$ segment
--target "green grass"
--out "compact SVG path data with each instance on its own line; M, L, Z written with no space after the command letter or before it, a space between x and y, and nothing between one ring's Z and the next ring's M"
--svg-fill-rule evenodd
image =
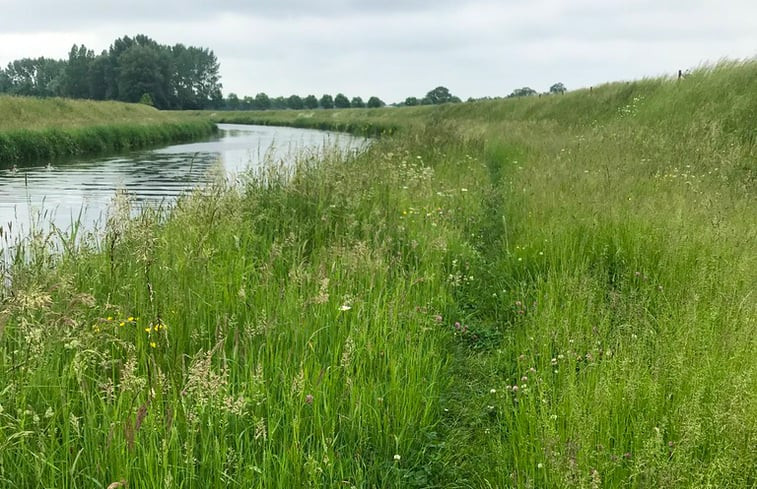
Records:
M397 127L360 155L302 159L290 173L273 166L232 189L221 182L180 200L168 216L149 210L130 220L127 203L119 199L102 243L52 254L43 236L31 241L12 267L12 286L4 292L0 333L0 480L4 487L103 487L123 479L132 487L498 487L753 487L757 482L757 383L755 286L757 282L754 109L756 63L727 64L699 71L683 81L660 79L607 85L561 96L425 108L311 112L312 127ZM299 112L242 114L280 124L298 124Z
M192 140L211 135L215 130L215 126L204 118L195 118L180 114L169 114L144 105L113 102L79 101L63 99L40 99L25 97L0 96L0 167L26 163L46 163L50 161L120 152L163 144Z

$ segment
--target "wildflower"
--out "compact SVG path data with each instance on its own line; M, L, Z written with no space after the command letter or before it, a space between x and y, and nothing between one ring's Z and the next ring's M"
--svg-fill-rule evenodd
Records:
M119 327L121 327L125 326L125 322L123 321L122 320L119 324Z
M314 396L311 394L307 394L305 398L305 403L309 405L312 405L314 400Z
M517 393L517 392L519 389L517 385L513 385L512 387L512 391Z
M154 348L158 347L157 346L156 342L152 341L154 342L150 342L150 347Z
M552 358L551 360L551 364L553 365L557 365L558 361L557 358Z
M521 379L522 382L526 382L528 381L528 377L527 376L523 376Z
M537 466L538 469L542 469L543 467L543 463L538 463Z
M393 458L395 460L393 461L399 462L401 460L401 456L399 454L395 454Z
M434 318L435 321L438 322L442 322L443 318L441 315L435 315Z
M340 311L347 311L351 310L351 306L347 304L344 304L340 307Z
M496 394L496 389L492 388L491 390L490 388L490 394Z

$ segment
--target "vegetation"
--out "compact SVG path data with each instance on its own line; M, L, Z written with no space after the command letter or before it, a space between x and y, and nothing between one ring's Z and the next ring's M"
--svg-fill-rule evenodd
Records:
M751 62L698 70L681 82L665 78L612 84L560 96L394 109L258 113L275 124L392 125L400 129L354 157L333 153L301 159L291 172L276 164L231 188L224 181L185 197L166 215L147 209L133 219L123 196L117 200L102 242L50 252L44 235L32 240L13 264L0 327L0 480L5 487L120 487L120 480L132 487L545 487L753 487L757 481L753 455L757 446L757 302L752 300L757 279L755 183L757 63Z
M145 35L138 35L133 38L127 36L115 40L108 50L98 55L83 45L74 45L71 49L67 60L55 60L44 58L27 58L10 62L5 69L0 69L0 93L15 95L137 102L146 97L159 109L198 109L218 106L222 101L219 64L212 50L177 44L173 46L161 45Z
M36 163L124 151L168 143L191 140L210 135L216 130L215 126L204 118L194 118L162 112L146 105L114 102L76 101L56 98L48 99L21 97L0 96L0 166L6 167L29 162Z

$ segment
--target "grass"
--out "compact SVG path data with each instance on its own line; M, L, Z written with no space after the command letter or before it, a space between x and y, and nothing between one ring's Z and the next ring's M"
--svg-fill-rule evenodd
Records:
M0 334L0 482L7 487L104 487L123 479L132 487L735 487L757 485L757 374L754 288L757 283L754 110L757 64L724 64L698 71L683 81L658 79L608 85L562 96L403 110L314 112L313 123L344 122L398 127L360 155L302 159L290 173L275 165L234 187L221 182L182 198L168 216L148 209L132 220L123 196L116 201L103 242L52 254L43 236L31 241L10 271L12 284L4 293ZM296 123L298 112L253 114L280 123Z
M216 126L202 118L194 118L161 112L144 105L113 102L78 101L63 99L38 99L26 97L0 96L0 166L8 167L17 164L46 162L84 156L93 156L200 138L212 134Z

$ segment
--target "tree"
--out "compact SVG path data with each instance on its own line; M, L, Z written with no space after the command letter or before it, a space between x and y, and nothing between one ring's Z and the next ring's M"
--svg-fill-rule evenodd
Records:
M382 100L375 96L371 96L373 97L370 97L367 103L367 107L370 108L376 108L383 107L385 104Z
M146 94L143 94L138 103L150 106L154 106L154 104L152 98L149 93L144 93Z
M8 92L17 95L48 97L61 95L61 91L65 65L65 61L41 57L36 59L25 58L9 63L5 70L4 83L8 88Z
M550 87L549 92L553 94L564 94L567 90L563 83L559 82L554 84Z
M87 49L84 45L78 46L74 44L69 53L68 60L64 68L64 73L62 87L62 92L65 96L73 98L93 98L90 82L90 69L95 59L93 51Z
M134 44L121 54L118 59L118 73L117 82L119 99L128 102L137 102L146 93L150 95L156 107L160 109L170 108L170 90L169 85L171 72L170 65L166 57L166 53L162 53L159 48L148 45Z
M254 103L253 107L257 110L267 110L271 108L271 101L267 94L262 92L255 95Z
M415 106L419 105L420 102L417 97L411 96L412 97L407 97L404 102L406 106Z
M11 84L10 79L3 69L0 69L0 93L7 93L9 92L11 88Z
M297 95L291 95L287 100L287 107L291 109L299 110L303 109L304 106L303 101L301 97Z
M174 75L171 79L171 92L175 96L177 108L186 109L197 109L206 108L214 98L219 98L222 87L219 74L220 66L214 53L206 48L186 47L182 44L176 44L170 51L171 64L175 67Z
M226 99L225 106L228 110L238 110L240 107L240 99L236 94L232 92L233 93L229 93Z
M519 97L530 96L535 95L538 93L536 91L529 87L522 87L524 88L515 89L512 93L508 95L508 98Z
M148 94L158 108L198 109L224 106L219 73L220 67L214 52L206 48L189 47L179 44L172 47L161 45L147 36L139 34L133 38L126 36L116 39L108 50L97 56L83 45L73 45L66 60L56 60L44 58L31 59L27 58L11 62L5 70L0 70L0 91L21 95L42 96L66 96L74 98L113 99L131 102L138 102L144 94Z
M331 95L325 94L321 97L319 103L322 109L333 109L334 107L334 101Z
M112 97L113 90L112 81L114 79L113 72L113 67L107 52L103 52L102 54L94 58L89 65L88 77L88 82L90 97L96 100L104 100Z
M365 103L361 97L357 96L351 100L350 105L353 108L363 108L365 107Z
M350 108L350 102L348 98L343 94L339 93L335 96L334 101L334 106L337 108Z
M313 95L312 94L307 96L304 100L304 104L305 108L310 109L317 109L319 105L318 99Z
M438 86L432 90L427 93L424 99L428 101L429 104L434 104L434 105L453 102L456 99L458 101L460 100L452 96L450 92L447 88L442 86Z

